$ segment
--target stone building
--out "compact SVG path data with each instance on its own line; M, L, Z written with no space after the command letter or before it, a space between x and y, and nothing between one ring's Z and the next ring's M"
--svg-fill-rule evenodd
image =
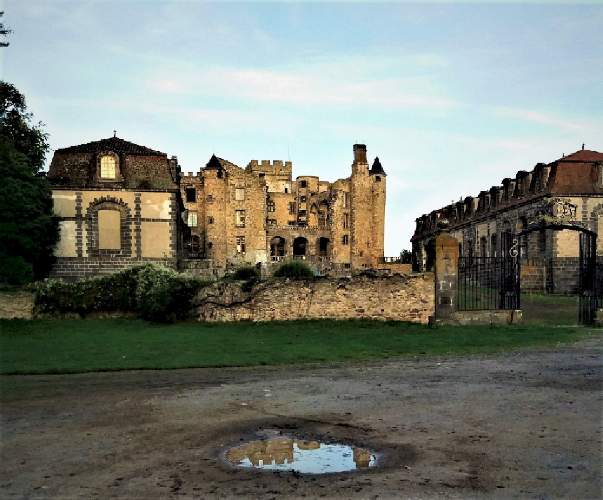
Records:
M55 251L56 262L52 274L58 277L73 278L114 272L139 262L155 262L176 268L179 251L180 214L181 210L178 182L177 158L168 158L166 154L114 137L102 140L56 150L47 176L52 186L55 213L60 219L60 238Z
M348 272L378 267L383 260L386 175L378 159L369 168L365 145L355 145L351 176L331 183L312 176L302 176L292 179L292 162L252 160L245 169L215 156L196 174L182 175L176 158L115 137L56 150L47 176L52 186L55 213L60 217L60 239L55 252L54 277L74 278L112 272L136 263L154 262L206 276L220 276L230 269L246 264L263 266L269 270L272 263L291 258L307 260L318 272Z
M369 168L366 153L366 146L357 144L354 148L354 158L351 176L331 183L314 176L299 176L292 180L292 162L252 160L244 169L214 155L197 174L190 173L181 177L180 188L191 233L184 243L187 259L184 266L207 265L225 269L247 264L272 264L288 258L303 259L319 271L330 272L376 268L383 261L386 175L377 157Z
M603 153L583 149L548 164L539 163L530 171L519 171L514 178L503 178L502 184L481 192L477 197L469 197L416 219L416 230L411 240L413 251L413 270L432 270L435 254L434 237L444 229L458 240L461 256L499 257L508 252L513 236L529 229L539 228L519 238L519 250L522 263L522 289L547 292L573 293L578 287L579 232L568 229L554 229L552 223L581 226L599 234L603 233ZM596 250L597 255L603 257L603 241L599 237Z

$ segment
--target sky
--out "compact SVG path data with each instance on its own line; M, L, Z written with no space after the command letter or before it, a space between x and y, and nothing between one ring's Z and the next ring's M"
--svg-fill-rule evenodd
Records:
M8 48L0 49L0 78L14 84L25 95L36 120L44 121L52 150L114 135L177 156L183 171L199 171L214 153L243 167L252 159L293 160L293 175L316 175L330 182L350 175L353 143L366 143L370 160L378 156L387 174L385 254L392 257L409 248L416 218L468 195L475 195L522 170L530 170L537 162L549 162L582 148L603 150L603 3L496 3L316 2L225 2L97 0L0 0L4 23L13 30Z

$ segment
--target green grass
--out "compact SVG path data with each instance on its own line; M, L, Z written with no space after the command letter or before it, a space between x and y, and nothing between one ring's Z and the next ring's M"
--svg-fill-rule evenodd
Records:
M352 321L305 321L262 323L235 323L219 324L185 323L162 325L136 320L0 320L0 374L61 373L137 369L160 369L200 367L270 365L379 359L399 356L460 354L489 352L576 341L588 335L587 330L576 328L556 328L537 326L491 327L440 327L432 330L425 326L398 322Z
M578 296L573 296L551 295L522 293L521 300L521 306L523 313L523 323L528 324L553 325L575 325L578 321Z

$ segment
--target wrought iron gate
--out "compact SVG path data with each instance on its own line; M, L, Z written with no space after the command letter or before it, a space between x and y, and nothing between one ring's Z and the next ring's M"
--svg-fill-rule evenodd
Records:
M580 237L579 278L579 323L589 325L594 323L596 312L599 307L603 307L603 286L601 273L597 273L596 242L596 234L588 232L581 232Z
M503 257L482 257L468 256L459 258L457 291L458 295L457 306L460 311L477 310L492 310L496 309L511 310L520 309L520 262L518 256L518 242L517 238L511 238L510 245L503 245Z

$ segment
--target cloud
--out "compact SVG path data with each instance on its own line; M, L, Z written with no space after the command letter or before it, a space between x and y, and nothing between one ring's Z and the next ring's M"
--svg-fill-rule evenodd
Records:
M582 121L578 121L557 115L522 108L504 107L496 107L493 112L498 116L506 117L559 129L569 131L583 131L592 129L594 124L586 120Z
M429 110L446 111L460 106L459 102L431 88L430 82L423 78L413 78L395 77L386 78L369 76L366 71L360 74L346 71L349 63L344 61L341 66L332 63L326 72L321 64L309 65L304 68L261 69L216 67L185 72L180 68L176 71L162 71L161 75L178 74L178 79L162 76L151 76L148 80L149 87L156 92L177 95L204 96L215 96L224 99L235 99L301 106L313 105L328 106L369 106L384 109L395 109L418 108Z

